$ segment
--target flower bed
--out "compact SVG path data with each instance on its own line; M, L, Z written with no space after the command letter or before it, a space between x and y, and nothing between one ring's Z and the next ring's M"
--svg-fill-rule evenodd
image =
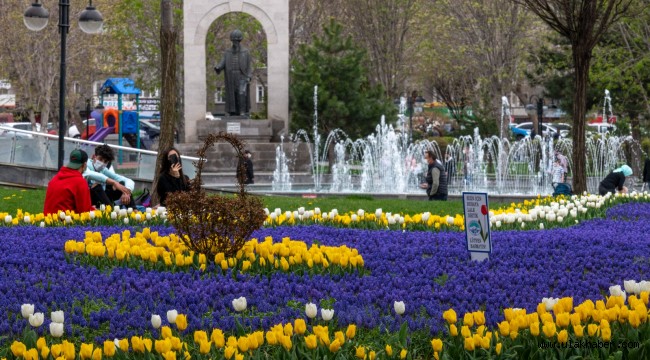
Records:
M89 342L100 345L109 340L142 336L160 339L161 330L151 327L151 314L165 314L173 308L187 315L187 336L197 330L210 331L216 327L226 332L268 330L277 324L294 323L296 318L305 318L305 305L309 303L334 311L334 318L328 323L332 331L344 331L352 323L371 341L387 330L399 338L401 324L429 339L449 331L442 313L452 307L459 314L484 310L485 324L494 330L504 317L503 309L515 307L534 312L543 297L572 297L574 303L602 299L611 285L622 284L625 279L646 280L650 271L650 223L639 217L650 212L650 204L626 204L611 210L610 218L586 221L570 228L539 231L499 231L492 234L494 248L490 261L479 263L469 261L463 233L457 232L430 232L347 229L318 226L277 227L258 230L254 235L259 239L270 236L277 241L285 237L323 246L345 246L356 249L364 259L365 277L355 273L325 274L278 272L265 276L229 270L208 277L197 267L174 273L162 270L116 266L106 271L66 258L65 241L86 239L86 231L99 231L104 239L124 231L124 227L0 227L0 291L5 295L0 300L0 333L8 337L0 341L0 351L8 351L11 341L21 339L26 322L20 312L22 304L35 304L34 311L47 314L60 309L67 315L63 328L64 337L76 343ZM406 347L423 358L432 357L431 346L424 351L415 336ZM247 310L242 314L234 310L232 301L241 297L247 298ZM379 345L358 343L367 352L385 353L385 342ZM405 303L405 314L396 316L394 304L397 300ZM172 229L162 226L151 229L163 236L170 235ZM50 320L46 319L42 327L36 330L39 336L47 334ZM617 214L640 214L622 220ZM398 341L392 343L397 356L400 350ZM445 343L451 346L455 340L446 339ZM347 344L347 351L358 351Z

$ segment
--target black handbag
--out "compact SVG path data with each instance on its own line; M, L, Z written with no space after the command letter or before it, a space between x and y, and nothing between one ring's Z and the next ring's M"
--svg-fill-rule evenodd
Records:
M151 204L151 195L148 189L146 187L141 195L134 199L135 204L140 206L149 207Z

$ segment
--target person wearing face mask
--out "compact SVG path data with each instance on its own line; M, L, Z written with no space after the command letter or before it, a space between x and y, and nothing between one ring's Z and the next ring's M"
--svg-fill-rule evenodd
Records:
M181 160L179 151L172 147L164 152L159 178L156 190L159 200L160 206L166 206L166 201L169 194L180 191L185 191L189 190L189 178L183 174Z
M87 168L83 175L86 179L90 187L91 198L92 204L98 207L100 205L109 205L114 206L116 201L119 200L121 205L129 207L135 208L135 203L131 194L135 185L134 181L116 173L111 165L112 162L115 158L113 151L108 145L104 144L96 147L93 156L87 162Z

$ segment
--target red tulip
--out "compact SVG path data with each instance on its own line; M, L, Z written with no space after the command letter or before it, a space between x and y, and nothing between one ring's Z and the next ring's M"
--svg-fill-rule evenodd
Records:
M481 212L483 215L487 215L488 213L488 211L486 205L482 205L481 208Z

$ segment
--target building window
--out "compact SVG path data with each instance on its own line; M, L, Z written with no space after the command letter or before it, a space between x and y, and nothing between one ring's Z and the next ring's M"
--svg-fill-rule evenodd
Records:
M265 92L264 86L262 85L257 85L256 100L257 103L261 103L264 102Z
M225 103L224 98L223 100L224 90L222 87L217 87L217 88L214 94L214 103L217 104Z

